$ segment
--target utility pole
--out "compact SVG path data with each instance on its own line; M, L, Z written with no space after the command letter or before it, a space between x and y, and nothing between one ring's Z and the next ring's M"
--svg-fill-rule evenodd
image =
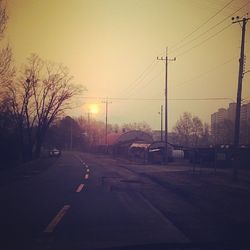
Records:
M90 130L90 112L88 109L87 116L87 130L88 136L89 138Z
M163 105L161 105L161 109L160 112L157 113L160 114L160 124L161 138L161 143L163 140Z
M72 118L70 118L70 150L72 150L73 142L72 128Z
M90 124L90 111L88 111L87 113L88 121L87 119L88 123L88 127Z
M105 101L102 102L105 103L106 108L104 109L106 109L105 122L105 140L106 150L108 153L108 142L107 138L108 134L108 104L112 103L108 101L108 96Z
M240 20L238 15L236 18L236 21L234 17L232 19L233 23L237 23L242 24L241 29L242 27L241 47L239 63L238 85L237 94L236 114L235 119L234 141L234 151L233 172L233 179L237 181L238 175L238 169L237 162L239 151L239 142L240 126L240 122L241 102L242 88L242 84L244 73L244 57L245 37L246 25L249 18L245 18L245 17L241 19Z
M163 57L159 58L158 56L157 59L158 60L165 61L165 162L167 165L168 161L168 148L167 150L168 142L168 62L171 61L175 61L176 59L177 58L169 59L168 56L168 52L166 47L166 54L165 58Z

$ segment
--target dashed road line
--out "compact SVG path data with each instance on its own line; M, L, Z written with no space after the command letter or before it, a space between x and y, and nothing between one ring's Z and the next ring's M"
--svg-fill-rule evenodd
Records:
M88 179L89 178L89 174L85 174L85 179Z
M75 155L75 159L76 158L82 163L83 163L82 159L75 154L74 157Z
M57 225L62 219L64 215L65 215L67 211L70 207L70 205L64 205L63 207L57 214L50 223L44 231L46 233L52 233Z
M80 184L76 190L77 193L82 192L80 191L84 188L84 184Z

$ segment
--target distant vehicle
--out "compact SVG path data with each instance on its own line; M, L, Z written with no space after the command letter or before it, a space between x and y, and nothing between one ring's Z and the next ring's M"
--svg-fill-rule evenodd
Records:
M55 148L51 149L49 152L49 156L52 157L57 157L61 155L61 151L59 149Z

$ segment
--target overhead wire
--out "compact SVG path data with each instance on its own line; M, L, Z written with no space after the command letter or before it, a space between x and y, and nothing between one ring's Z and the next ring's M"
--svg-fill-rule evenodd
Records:
M136 83L125 93L122 95L130 95L134 93L132 92L134 92L139 88L145 87L145 84L148 85L148 83L152 81L154 77L159 77L158 76L159 69L157 72L157 75L156 76L154 75L152 79L152 77L148 80L146 79L148 78L150 73L155 69L155 67L151 69L147 74ZM157 62L156 62L155 66L159 63Z
M156 64L157 60L153 60L139 76L128 86L126 88L123 92L130 93L140 85L145 78L152 70ZM200 29L210 21L228 6L235 0L233 0L229 2L218 11L212 16L193 31L189 34L185 36L182 40L173 47L172 48L177 47L175 46L179 44L185 40L193 34ZM192 47L181 53L177 54L177 56L181 56L187 53L193 49L201 45L219 34L231 26L231 24L230 24L204 40ZM228 16L222 20L218 23L211 27L207 30L201 34L177 48L176 50L187 45L196 40L225 21L229 16ZM247 5L250 3L250 2L248 2L232 13L230 16L236 13L242 9ZM155 77L148 81L147 85L154 80ZM127 99L131 100L135 100L139 98L127 98ZM115 98L121 100L125 100L126 98L119 98ZM228 62L228 61L224 63L223 64L229 63ZM208 73L209 72L206 72L201 75ZM156 99L149 99L152 100L158 100ZM139 99L142 100L146 100L144 99ZM190 81L192 80L187 80ZM111 99L113 98L108 98Z
M148 75L151 70L152 72L152 70L157 63L156 59L155 61L154 59L143 71L140 75L125 88L122 92L129 93L134 86L140 82ZM120 94L122 94L121 92Z
M220 67L225 65L233 61L236 57L236 56L232 58L212 68L211 69L199 74L199 75L196 76L192 78L179 83L177 83L177 85L172 86L175 88L177 88L187 84L191 81L198 79L204 75L208 74L212 72Z
M221 33L230 27L232 25L231 23L225 27L214 34L210 36L204 40L200 42L192 47L176 55L176 57L179 57L189 52L195 48L196 48L203 44L209 40L213 38Z
M235 14L241 10L249 4L250 2L248 2L242 6L238 9L223 19L219 22L214 25L202 33L192 39L181 45L172 51L170 52L172 53L181 48L182 48L187 45L198 39L209 32L210 31L212 30L227 20Z
M204 101L221 100L233 100L233 98L229 97L208 97L204 98L169 98L170 101ZM163 98L141 98L123 97L109 97L109 100L117 101L115 100L122 101L161 101L165 99ZM86 96L85 99L89 99L102 100L106 98L107 97L102 97Z
M213 15L200 25L194 30L190 33L183 37L178 43L173 46L173 48L179 45L180 44L195 33L196 32L199 30L208 23L221 12L231 4L234 0L231 0Z
M172 86L175 88L177 88L184 85L188 84L189 82L199 78L202 77L202 76L212 72L220 67L221 67L231 62L236 59L237 59L238 56L235 56L227 60L222 63L219 64L204 72L203 72L196 76L182 82L177 83L177 85ZM250 51L250 49L249 49L244 52L246 53Z
M139 76L122 92L125 92L125 95L129 94L132 92L141 85L143 84L143 81L149 74L153 69L153 68L156 64L157 60L153 60ZM238 9L222 20L216 24L211 27L207 30L201 34L200 34L191 40L178 47L173 51L175 51L187 45L201 37L210 31L215 28L226 20L231 16L233 15L242 9L250 3L250 2L248 2L242 6ZM199 26L193 31L189 34L184 37L178 44L185 40L212 20L215 17L232 3L235 0L231 0L213 15ZM178 57L183 55L198 47L204 43L218 35L225 30L231 26L231 24L230 24L209 37L181 53L177 54Z

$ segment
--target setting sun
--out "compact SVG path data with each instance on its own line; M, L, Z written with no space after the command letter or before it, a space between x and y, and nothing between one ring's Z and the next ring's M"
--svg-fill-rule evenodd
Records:
M90 104L89 110L91 112L89 113L96 114L99 112L99 106L96 104Z

